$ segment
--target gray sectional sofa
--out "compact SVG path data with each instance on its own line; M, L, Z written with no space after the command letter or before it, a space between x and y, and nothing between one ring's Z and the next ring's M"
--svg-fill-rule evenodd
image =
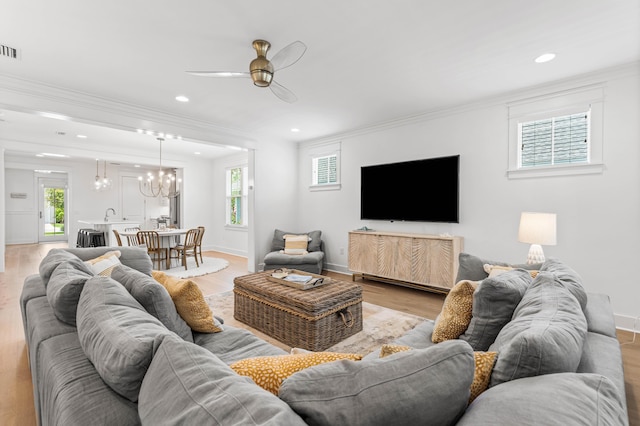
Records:
M105 253L110 248L54 249L41 261L40 272L25 279L21 305L34 389L35 408L41 425L217 424L222 425L275 424L357 425L456 424L482 425L541 424L627 424L622 362L608 297L584 292L575 273L560 263L550 263L526 289L506 325L482 324L481 311L469 333L499 328L495 339L488 349L499 351L490 387L469 405L467 401L474 372L473 339L458 338L433 345L430 338L435 322L427 320L396 341L413 349L380 359L376 350L360 361L338 361L307 368L284 380L278 397L235 373L228 365L240 359L287 353L244 330L224 325L224 331L212 334L192 332L177 312L167 291L149 277L152 265L144 249L120 247L122 265L115 268L110 277L94 276L83 262Z

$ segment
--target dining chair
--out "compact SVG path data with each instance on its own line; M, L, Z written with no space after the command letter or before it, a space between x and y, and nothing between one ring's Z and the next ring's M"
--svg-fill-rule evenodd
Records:
M138 240L137 235L127 235L127 241L129 246L139 246L140 244ZM125 228L125 232L135 232L140 231L140 227L134 227L130 228Z
M139 246L145 244L148 253L154 263L157 262L160 270L163 260L166 265L166 269L170 268L169 250L161 245L159 234L155 231L149 230L141 230L136 233Z
M175 252L177 258L182 259L182 264L187 271L187 257L192 255L195 259L197 267L199 267L198 257L197 255L196 248L198 237L201 231L197 228L193 228L188 230L186 234L184 244L179 244L171 248L171 252Z
M205 230L205 226L198 226L199 233L198 236L196 244L196 253L199 255L200 259L200 263L203 263L202 254L202 241Z
M115 236L118 246L122 246L122 242L121 237L118 231L114 229L112 230Z

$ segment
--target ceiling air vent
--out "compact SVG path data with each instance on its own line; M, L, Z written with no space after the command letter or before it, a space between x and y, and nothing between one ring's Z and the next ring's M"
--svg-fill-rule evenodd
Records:
M12 59L20 59L20 52L18 49L5 45L0 45L0 56Z

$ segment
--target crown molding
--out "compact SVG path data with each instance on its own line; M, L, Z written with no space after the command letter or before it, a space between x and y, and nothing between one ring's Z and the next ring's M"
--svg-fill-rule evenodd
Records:
M250 133L236 129L226 128L213 123L146 107L141 105L95 95L7 74L0 74L0 93L5 95L0 103L0 108L29 113L43 112L40 106L56 106L55 110L46 112L54 112L68 115L77 121L125 130L134 131L139 128L150 128L133 124L146 123L156 126L155 130L167 133L179 134L188 139L197 141L237 145L246 148L252 148L256 140ZM164 129L174 129L183 131L170 131Z
M509 103L517 102L525 99L562 91L573 90L580 87L594 85L601 85L608 81L640 74L640 61L578 75L564 79L533 86L505 93L501 95L483 99L473 102L431 110L378 123L363 126L323 137L299 142L305 144L313 144L324 143L379 132L390 129L425 122L435 119L490 107L500 106L506 108Z

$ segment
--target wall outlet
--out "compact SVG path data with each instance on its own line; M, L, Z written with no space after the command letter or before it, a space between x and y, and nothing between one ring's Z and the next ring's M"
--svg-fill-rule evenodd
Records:
M344 249L342 246L339 250L340 255L344 255Z

